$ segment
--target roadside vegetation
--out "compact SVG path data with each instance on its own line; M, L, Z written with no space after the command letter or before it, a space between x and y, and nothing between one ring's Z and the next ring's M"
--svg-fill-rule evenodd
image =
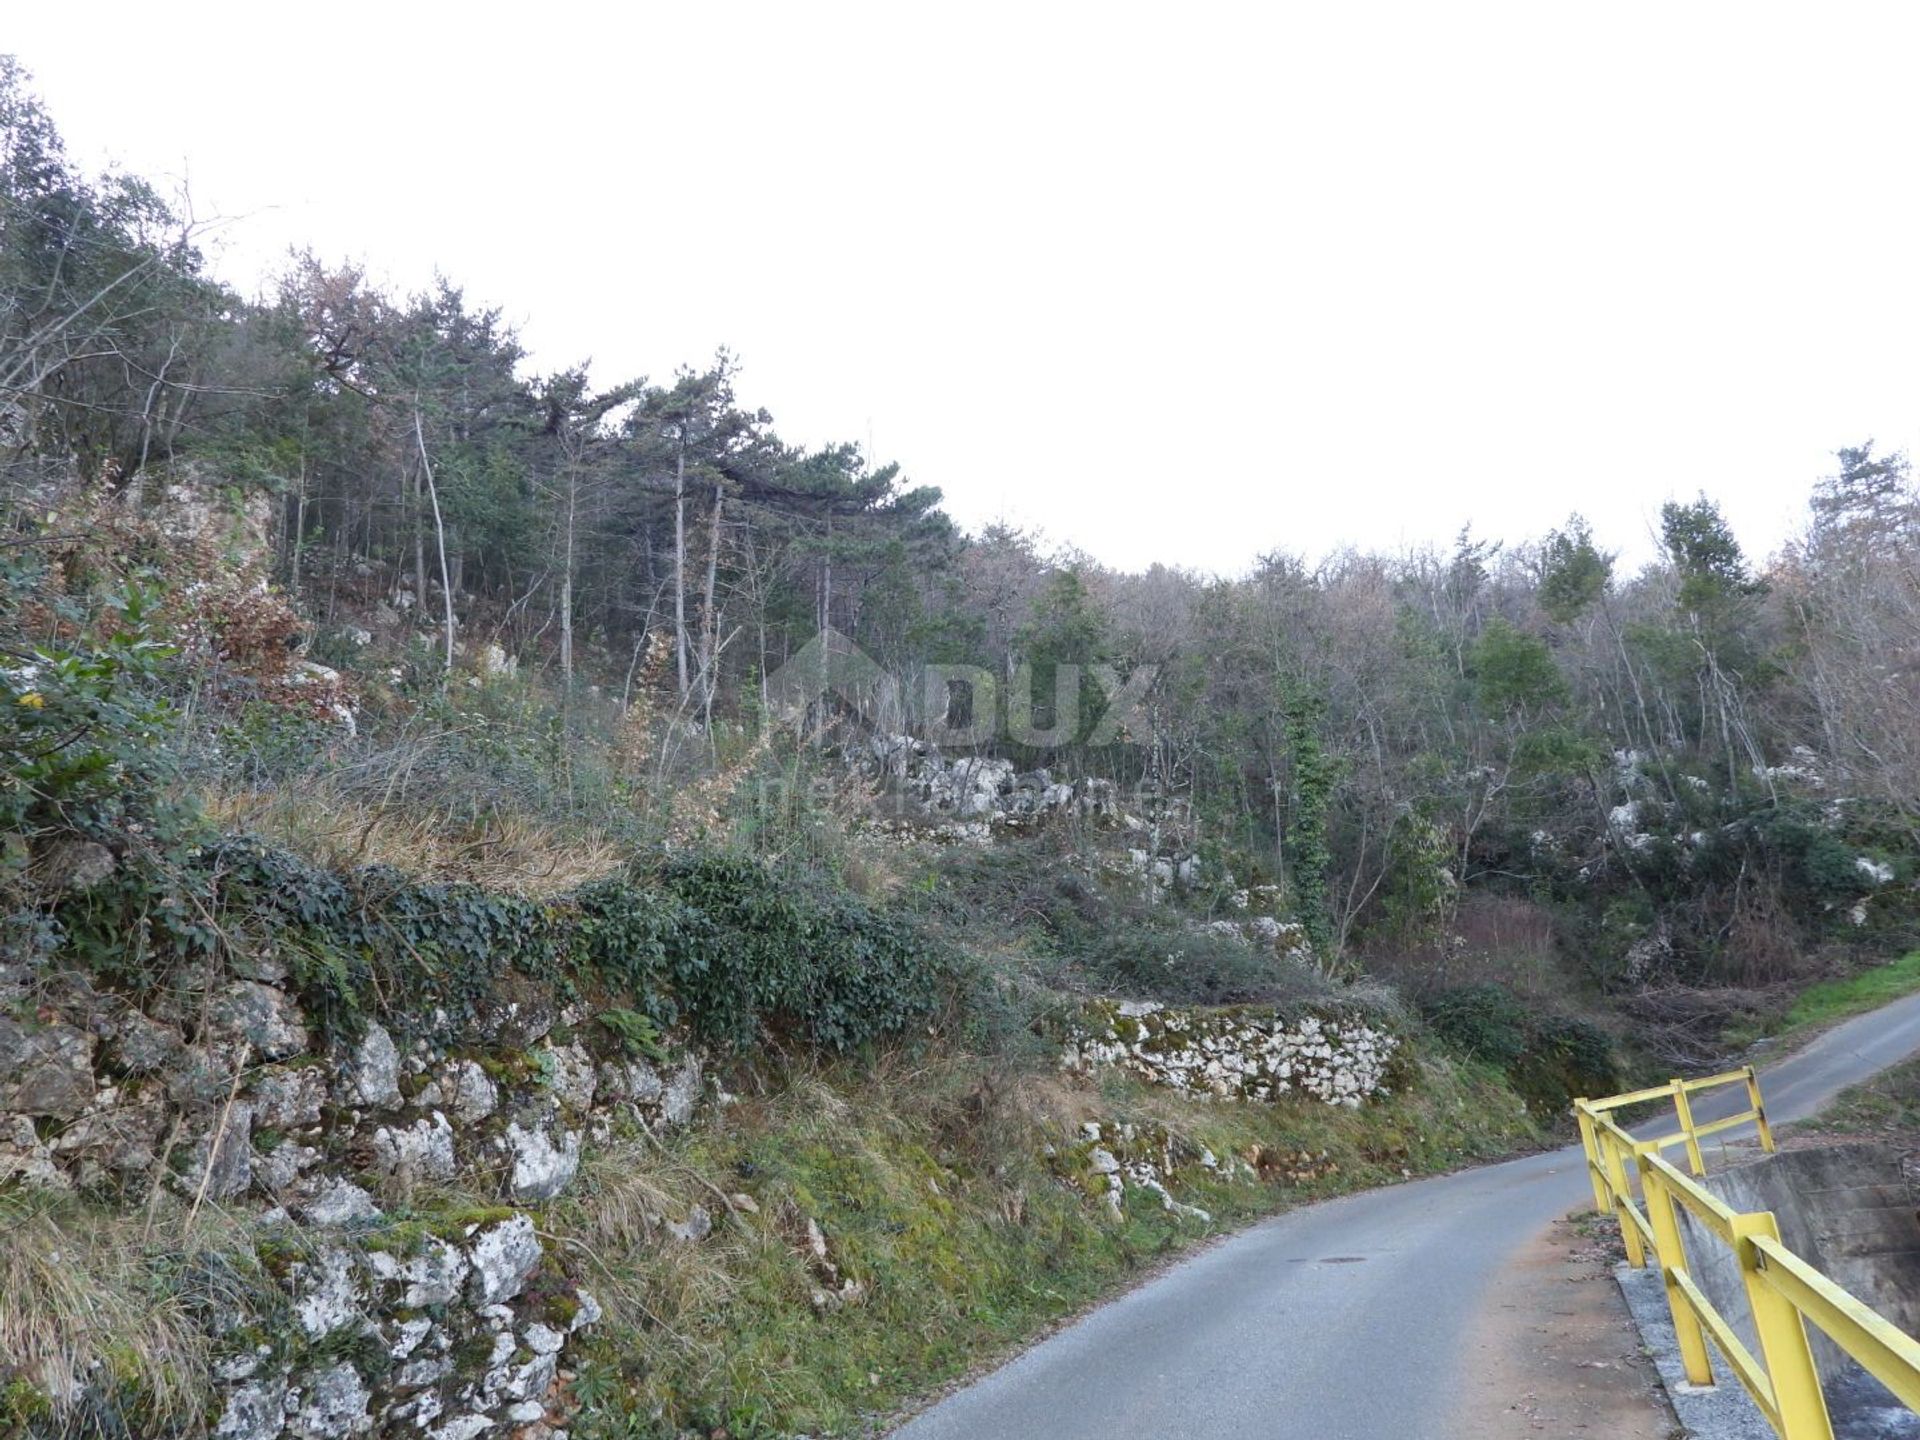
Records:
M1871 1080L1847 1090L1819 1115L1796 1129L1879 1140L1920 1150L1920 1059L1889 1068Z
M1796 994L1787 1009L1764 1026L1765 1035L1782 1043L1800 1040L1831 1025L1881 1007L1920 989L1920 950L1838 978L1816 982Z
M741 1437L859 1433L899 1406L998 1357L1201 1240L1294 1204L1508 1154L1540 1133L1496 1077L1435 1060L1404 1093L1356 1112L1299 1099L1262 1107L1179 1099L1127 1079L1085 1088L1036 1072L1012 1076L957 1059L794 1078L763 1100L742 1100L722 1125L666 1147L605 1151L589 1184L550 1222L594 1247L595 1269L619 1280L609 1299L617 1320L600 1332L575 1384L582 1397L608 1395L577 1427L582 1436L655 1435L646 1417L664 1411L690 1430ZM1100 1202L1102 1177L1084 1170L1089 1123L1122 1155L1172 1157L1167 1183L1209 1219L1169 1212L1146 1190L1133 1190L1117 1219ZM714 1186L746 1195L753 1209L732 1211L706 1246L660 1246L632 1216L716 1204ZM818 1250L810 1242L807 1219L817 1219Z

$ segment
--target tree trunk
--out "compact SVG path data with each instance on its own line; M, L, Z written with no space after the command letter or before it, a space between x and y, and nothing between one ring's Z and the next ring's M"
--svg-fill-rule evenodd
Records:
M688 648L685 609L685 438L683 421L679 438L675 477L674 536L674 563L673 568L675 647L676 653L678 692L683 702L689 694Z
M563 696L570 701L573 684L573 604L574 564L578 487L578 475L570 460L568 467L567 502L561 595L561 662L563 677Z
M452 588L448 568L444 525L425 439L421 415L416 403L414 418L414 427L421 464L421 472L430 502L434 524L443 592L444 620L444 669L450 673L453 666L455 637L455 623ZM424 586L419 600L424 604Z
M702 681L702 703L704 716L709 725L717 680L717 658L715 651L717 628L715 601L718 556L725 491L716 483L711 515L707 562L702 605L699 673Z
M308 504L307 465L306 449L303 443L296 492L289 562L289 589L298 604L302 577L303 545Z

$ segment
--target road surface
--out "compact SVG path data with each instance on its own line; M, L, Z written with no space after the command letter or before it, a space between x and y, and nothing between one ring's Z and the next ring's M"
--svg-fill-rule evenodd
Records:
M1467 1337L1499 1270L1568 1210L1592 1206L1578 1146L1438 1178L1358 1194L1286 1213L1226 1241L1083 1319L895 1431L899 1440L1481 1440L1465 1411L1471 1383ZM1769 1118L1781 1122L1810 1115L1841 1090L1920 1050L1920 994L1835 1027L1792 1056L1761 1068ZM1695 1104L1701 1121L1733 1113L1745 1104L1743 1090Z

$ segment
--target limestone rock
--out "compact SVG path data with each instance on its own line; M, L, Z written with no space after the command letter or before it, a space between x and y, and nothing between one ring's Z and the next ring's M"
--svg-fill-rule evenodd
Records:
M201 1044L189 1047L176 1059L169 1063L165 1076L167 1094L174 1104L189 1112L205 1111L223 1106L233 1089L237 1057L224 1046Z
M147 1173L157 1161L157 1148L166 1122L162 1107L156 1102L120 1102L116 1090L101 1091L96 1107L66 1126L51 1143L52 1153L79 1164L92 1180L101 1170L126 1178Z
M250 1095L255 1111L255 1122L263 1128L278 1130L301 1129L319 1124L327 1097L326 1080L321 1070L313 1066L299 1066L270 1072L254 1083Z
M575 1132L562 1130L559 1143L555 1143L552 1133L542 1125L527 1129L514 1122L507 1129L506 1140L512 1159L511 1191L517 1201L549 1200L562 1191L578 1171L580 1156L580 1136Z
M108 1045L108 1059L119 1071L129 1075L143 1075L155 1072L172 1063L184 1049L184 1039L177 1028L157 1022L136 1010L121 1016L115 1026L115 1033Z
M379 1023L370 1023L349 1061L346 1070L352 1100L362 1105L375 1108L398 1107L402 1099L399 1087L399 1054L390 1035Z
M671 1222L665 1227L669 1235L683 1243L697 1243L707 1237L713 1229L711 1215L704 1207L696 1204L690 1208L687 1219L683 1222Z
M472 1268L464 1254L446 1242L435 1238L429 1240L423 1251L400 1266L399 1277L406 1286L402 1302L409 1308L449 1305L458 1297L467 1280Z
M468 1287L475 1303L482 1306L497 1305L519 1294L529 1276L540 1263L543 1255L541 1244L531 1219L524 1215L516 1215L480 1231L469 1251L473 1268Z
M492 1115L498 1106L498 1092L493 1082L481 1066L470 1059L460 1061L454 1066L449 1086L452 1096L452 1108L457 1119L464 1123L476 1123Z
M379 1218L383 1213L366 1190L350 1181L335 1180L323 1188L315 1198L302 1208L302 1218L313 1226L334 1227L371 1221Z
M433 1440L473 1440L494 1428L494 1421L485 1414L467 1413L452 1418L429 1432Z
M251 1162L253 1183L269 1195L277 1197L294 1187L304 1172L321 1159L320 1151L314 1147L285 1142L263 1150L256 1150Z
M0 1110L67 1120L83 1112L93 1100L92 1038L70 1025L56 1024L32 1029L0 1016Z
M661 1102L663 1118L671 1125L684 1125L692 1119L703 1088L702 1068L698 1056L689 1054L666 1086Z
M590 1291L583 1289L576 1291L577 1309L569 1324L569 1334L577 1332L582 1329L597 1323L604 1317L604 1309Z
M558 1019L557 1010L550 990L510 970L496 985L496 1003L485 1019L486 1027L497 1044L504 1049L530 1050L552 1030Z
M281 1434L284 1422L285 1384L280 1381L259 1380L246 1383L230 1392L214 1433L215 1440L273 1440Z
M368 1433L373 1423L367 1409L372 1396L352 1364L341 1362L318 1372L307 1380L300 1405L289 1418L287 1434L297 1440L343 1440L349 1436Z
M544 1052L549 1092L562 1106L577 1112L584 1112L592 1105L597 1086L594 1064L587 1052L576 1043L554 1047Z
M246 1041L256 1056L269 1060L282 1059L306 1049L308 1037L298 1009L288 995L259 981L237 981L223 989L210 1006L209 1023L215 1033L223 1038Z
M353 1256L345 1249L329 1246L319 1251L310 1262L301 1262L292 1267L300 1293L294 1307L295 1317L308 1336L318 1339L356 1322L361 1316L363 1301Z
M382 1174L408 1184L429 1180L451 1180L458 1174L453 1130L444 1113L435 1110L430 1118L422 1118L407 1128L380 1126L373 1138L374 1162Z
M645 1105L657 1103L665 1092L665 1083L656 1068L642 1058L603 1064L600 1074L601 1088L606 1098L630 1101Z
M205 1128L191 1145L187 1169L174 1177L175 1185L186 1195L202 1194L212 1200L228 1200L244 1192L252 1181L252 1107L242 1100L223 1111L209 1117Z

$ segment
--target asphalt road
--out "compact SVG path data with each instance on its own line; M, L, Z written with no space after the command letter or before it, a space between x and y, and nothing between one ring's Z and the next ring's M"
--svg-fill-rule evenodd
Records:
M1338 1440L1478 1440L1454 1415L1461 1402L1465 1341L1499 1267L1559 1216L1592 1203L1577 1146L1451 1175L1346 1197L1287 1213L1217 1245L1049 1339L895 1431L896 1440ZM1920 1050L1920 994L1839 1026L1792 1056L1761 1068L1769 1117L1779 1122L1809 1115L1843 1089ZM1717 1118L1743 1108L1742 1092L1695 1104L1697 1119Z

